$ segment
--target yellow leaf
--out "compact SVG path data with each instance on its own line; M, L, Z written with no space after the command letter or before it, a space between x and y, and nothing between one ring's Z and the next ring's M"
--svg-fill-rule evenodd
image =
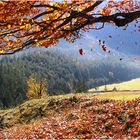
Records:
M30 27L30 24L26 24L25 27L28 28Z
M4 41L7 42L10 40L7 38L3 38Z
M9 23L8 28L9 29L11 29L11 25Z
M4 52L4 50L0 50L0 54L3 54Z
M20 26L20 30L21 29L25 28L24 24L23 26Z

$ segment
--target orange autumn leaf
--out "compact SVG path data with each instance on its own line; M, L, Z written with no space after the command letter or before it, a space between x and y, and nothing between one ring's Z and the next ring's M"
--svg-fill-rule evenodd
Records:
M98 29L95 25L97 23L106 25L106 23L116 25L114 26L120 27L124 26L124 27L133 21L137 20L136 25L139 21L138 18L140 18L140 14L139 6L140 8L140 3L129 0L120 0L122 1L110 0L106 1L88 0L83 1L79 0L66 0L62 1L42 0L37 1L35 0L32 1L28 0L24 0L16 1L8 0L8 2L0 1L0 36L1 44L4 54L12 54L30 46L36 47L41 46L45 46L46 48L52 45L56 45L62 38L70 42L74 42L77 39L81 37L81 30L86 32L90 29ZM14 38L13 41L14 46L7 42L12 38ZM41 41L42 43L45 39L48 42L40 44ZM131 20L128 20L128 17L131 17ZM20 43L15 40L20 40ZM98 28L100 29L105 26ZM139 33L140 31L138 26Z

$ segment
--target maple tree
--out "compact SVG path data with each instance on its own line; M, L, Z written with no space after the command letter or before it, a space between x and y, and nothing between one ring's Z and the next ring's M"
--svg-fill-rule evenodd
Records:
M1 55L10 54L20 51L26 48L32 47L43 46L47 48L48 46L57 44L60 39L63 38L73 43L75 39L80 38L81 34L81 31L87 31L90 29L94 29L98 30L104 27L105 24L112 24L119 27L126 26L134 20L138 23L138 19L140 16L140 2L131 0L122 0L118 1L112 0L101 0L103 1L97 0L65 0L62 2L57 2L49 0L34 0L30 1L28 0L12 1L2 0L0 3L0 52ZM138 31L140 31L140 26L138 26Z

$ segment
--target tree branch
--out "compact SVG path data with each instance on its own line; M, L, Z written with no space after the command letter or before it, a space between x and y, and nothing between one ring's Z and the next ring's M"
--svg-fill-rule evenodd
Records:
M75 31L80 29L84 27L85 26L95 23L102 23L113 22L116 26L121 27L127 25L129 23L130 23L136 19L140 17L140 11L134 11L136 12L126 13L118 13L108 16L103 16L105 15L98 17L93 17L90 15L83 16L83 14L79 13L78 15L83 17L88 19L83 23L80 24L82 25L73 28L71 29L66 29L62 31Z

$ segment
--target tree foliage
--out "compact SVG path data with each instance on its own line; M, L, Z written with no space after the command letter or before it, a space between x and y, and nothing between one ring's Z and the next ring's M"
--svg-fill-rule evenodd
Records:
M27 94L26 94L29 99L37 98L41 98L42 96L46 94L47 96L47 91L46 93L47 89L47 82L45 80L41 80L38 82L35 76L30 76L27 82Z
M43 46L47 48L48 46L57 44L60 39L63 38L71 42L80 37L81 35L81 31L87 31L90 29L94 29L98 30L104 27L105 24L112 24L118 26L118 27L125 26L135 20L138 22L137 20L140 16L140 2L131 0L122 0L118 1L114 0L83 0L85 1L79 0L65 0L62 2L56 2L49 0L36 0L28 1L30 0L11 1L4 0L0 2L0 43L1 45L0 50L0 54L11 54L29 47ZM137 29L140 31L140 28Z

